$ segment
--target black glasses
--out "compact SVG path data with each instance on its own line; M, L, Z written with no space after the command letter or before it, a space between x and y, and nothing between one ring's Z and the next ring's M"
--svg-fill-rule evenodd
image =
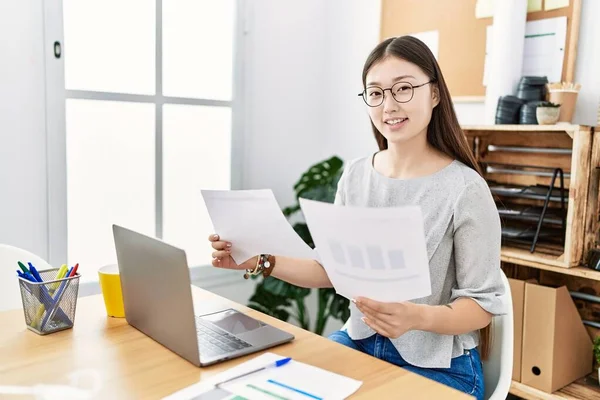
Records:
M398 82L389 88L385 89L377 86L372 86L368 87L362 92L357 95L362 97L365 103L370 107L376 107L383 104L386 90L389 90L396 102L401 103L408 103L413 97L414 93L414 89L421 87L433 82L435 81L432 80L419 85L413 85L408 82Z

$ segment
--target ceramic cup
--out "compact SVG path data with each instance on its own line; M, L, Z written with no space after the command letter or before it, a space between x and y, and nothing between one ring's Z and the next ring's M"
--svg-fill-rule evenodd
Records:
M125 317L120 278L119 271L117 264L111 264L101 267L98 272L99 276L99 281L105 304L107 315L111 317Z

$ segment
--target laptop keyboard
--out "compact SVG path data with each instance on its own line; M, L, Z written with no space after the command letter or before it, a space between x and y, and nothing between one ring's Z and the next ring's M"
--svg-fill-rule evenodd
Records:
M200 352L201 356L205 356L210 357L222 355L235 351L243 349L251 346L250 344L234 336L219 328L210 322L196 316L196 327L198 335Z

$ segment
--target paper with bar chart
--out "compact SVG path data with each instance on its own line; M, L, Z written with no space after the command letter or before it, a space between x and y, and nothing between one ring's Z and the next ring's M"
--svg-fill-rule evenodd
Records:
M350 299L360 296L379 301L392 302L406 301L429 296L431 292L430 273L423 224L423 219L420 207L414 206L391 208L341 206L300 198L300 204L321 261L337 293Z

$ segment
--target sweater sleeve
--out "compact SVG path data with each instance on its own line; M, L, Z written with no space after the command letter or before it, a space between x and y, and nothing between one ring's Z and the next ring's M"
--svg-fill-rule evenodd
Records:
M503 298L505 291L501 276L500 262L501 242L501 228L499 215L488 185L482 180L476 180L468 183L459 196L454 207L454 250L456 273L456 287L452 290L451 301L464 297L471 298L492 315L501 315L507 312Z

